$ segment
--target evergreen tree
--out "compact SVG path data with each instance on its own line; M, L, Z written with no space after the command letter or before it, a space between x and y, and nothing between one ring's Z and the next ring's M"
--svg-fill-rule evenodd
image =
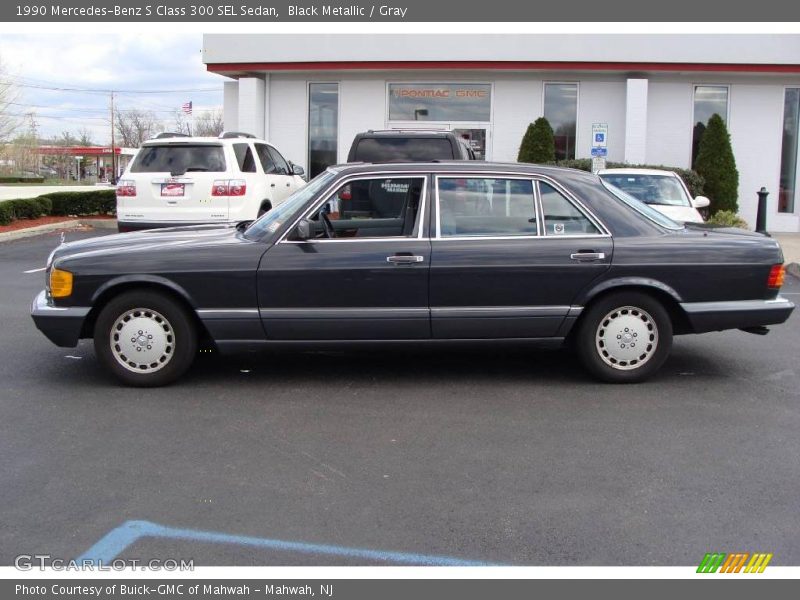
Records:
M709 120L700 142L695 169L705 180L704 191L711 201L710 210L711 214L724 210L738 212L738 173L728 131L724 122L718 114L713 114Z
M555 161L555 145L553 129L545 117L540 117L534 123L530 124L522 140L518 156L518 162L531 163L547 163Z

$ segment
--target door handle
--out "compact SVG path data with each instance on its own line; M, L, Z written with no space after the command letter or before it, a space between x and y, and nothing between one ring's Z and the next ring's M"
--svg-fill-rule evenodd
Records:
M275 183L272 183L271 186L272 187L274 188L276 185Z
M601 260L605 259L605 253L601 252L587 251L579 251L579 252L570 254L570 259L578 261L588 261Z
M420 263L424 261L424 257L417 255L391 255L386 258L387 262L394 264L413 264Z

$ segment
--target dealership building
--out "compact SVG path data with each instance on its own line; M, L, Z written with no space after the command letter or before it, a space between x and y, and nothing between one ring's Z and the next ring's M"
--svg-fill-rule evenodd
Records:
M327 165L345 161L355 134L371 129L435 128L457 131L485 160L514 162L526 127L541 115L547 118L555 131L558 158L588 158L592 156L593 127L606 126L608 161L690 168L697 151L698 139L711 115L718 113L727 123L739 172L740 214L754 226L758 191L762 186L768 189L768 226L771 231L800 231L800 154L798 150L800 102L800 35L614 35L480 35L468 34L349 35L206 34L202 53L208 70L229 78L224 85L224 128L248 132L270 140L285 156L314 175Z

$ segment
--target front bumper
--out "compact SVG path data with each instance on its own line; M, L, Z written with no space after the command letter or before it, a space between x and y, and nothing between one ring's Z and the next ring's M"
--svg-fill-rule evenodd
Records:
M49 303L44 289L34 298L31 308L31 315L36 326L51 342L61 347L75 347L80 339L80 334L86 317L90 311L90 307L56 307Z
M713 302L683 303L681 305L688 317L694 333L700 333L730 329L756 327L783 323L787 320L795 307L794 303L785 298L779 296L771 300L752 300Z

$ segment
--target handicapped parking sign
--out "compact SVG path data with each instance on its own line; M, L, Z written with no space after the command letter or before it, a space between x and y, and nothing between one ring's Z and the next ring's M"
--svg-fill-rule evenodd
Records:
M595 135L595 141L597 144L601 144L605 142L605 133L603 132L596 132Z

